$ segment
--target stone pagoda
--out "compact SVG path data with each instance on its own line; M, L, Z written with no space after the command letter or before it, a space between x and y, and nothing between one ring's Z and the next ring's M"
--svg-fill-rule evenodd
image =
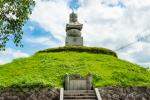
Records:
M66 24L66 36L67 34L65 44L67 46L83 46L83 37L81 37L81 32L83 25L84 24L80 24L78 21L78 18L76 17L78 17L76 13L72 12L70 15L69 22L70 23Z

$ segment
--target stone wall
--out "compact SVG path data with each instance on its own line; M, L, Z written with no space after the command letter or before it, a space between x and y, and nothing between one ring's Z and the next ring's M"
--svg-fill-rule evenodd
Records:
M99 88L100 93L102 98L102 100L150 100L150 88L144 87L125 87L127 88L119 87L102 87L104 88Z
M8 88L10 89L0 90L0 100L59 100L59 90L57 89L41 88L31 88L33 89L27 88L20 89L12 88ZM125 87L127 88L119 87L102 87L104 88L99 88L100 94L102 98L102 100L150 100L150 88L144 87Z
M54 89L42 88L37 88L31 89L27 88L21 89L11 89L13 88L10 89L0 90L0 100L59 100L59 90Z

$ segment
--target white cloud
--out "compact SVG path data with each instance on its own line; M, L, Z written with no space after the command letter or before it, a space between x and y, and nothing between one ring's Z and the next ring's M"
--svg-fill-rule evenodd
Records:
M0 60L0 65L2 65L6 63L8 63L8 61Z
M140 0L126 0L122 1L126 7L127 8L122 8L118 6L110 7L109 7L107 3L111 3L110 1L112 1L112 4L119 2L117 1L119 0L81 0L81 6L78 10L78 14L80 17L80 19L84 25L83 34L84 38L86 42L84 43L87 45L101 46L109 48L115 50L115 49L127 44L136 40L137 35L141 34L142 33L139 33L144 31L143 35L149 34L150 32L145 32L147 30L149 30L150 26L150 18L149 20L150 12L150 2L146 0L145 1L147 2L143 3L142 1L142 7L140 4ZM147 46L142 42L143 43L139 43L135 44L124 50L117 52L120 58L128 60L137 63L141 64L141 63L137 58L147 59L148 60L149 53L145 54L143 53L146 52L150 52L150 50L145 48L145 47L150 48L150 43L146 43L148 44Z
M4 64L10 62L14 59L22 57L26 57L30 56L26 53L19 51L21 50L16 50L9 48L7 48L6 51L0 51L0 64Z
M68 6L68 2L65 0L51 0L47 1L37 1L35 9L33 10L33 14L31 16L31 20L36 22L40 24L42 28L43 28L47 31L51 32L53 36L57 39L62 40L60 41L64 41L65 37L65 22L67 22L68 16L68 12L69 14L70 10Z
M82 32L84 37L85 45L92 46L104 47L109 48L114 50L119 47L127 44L136 40L137 35L144 31L143 35L149 34L149 32L144 32L149 29L150 29L150 0L79 0L80 6L77 11L79 17L79 21L84 24ZM37 4L31 16L31 20L38 22L41 26L43 28L47 31L51 32L54 37L58 39L64 43L65 37L65 25L68 20L69 13L71 12L69 6L67 5L69 0L52 0L45 2L47 1L41 2L43 1L37 1ZM142 59L148 59L147 56L150 56L150 54L144 52L150 52L150 50L145 48L150 48L150 42L146 41L143 41L143 42L133 45L126 49L117 52L119 56L123 59L125 59L139 64L143 63L145 63L138 59L136 58L139 58L139 54ZM45 38L46 39L41 38L41 41L35 43L39 43L41 44L45 42L45 41L49 41L49 39ZM125 7L118 6L119 2L123 4L124 6ZM113 7L108 6L113 4ZM144 62L149 64L150 60L149 62ZM47 42L48 44L51 43L51 40L49 43ZM53 44L56 45L58 44ZM65 44L60 44L63 45Z
M49 37L32 37L24 39L27 40L25 41L34 45L37 44L35 45L40 45L43 46L41 45L48 47L53 47L61 45L61 43L56 43L58 42L53 39Z

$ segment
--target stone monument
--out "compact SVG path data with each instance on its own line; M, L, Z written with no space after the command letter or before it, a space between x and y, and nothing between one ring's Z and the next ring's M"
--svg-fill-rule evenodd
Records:
M78 21L78 18L76 17L78 17L76 13L72 12L70 15L69 23L67 24L66 25L66 36L67 34L65 44L67 46L83 46L83 37L81 37L81 32L83 25L84 24L80 24Z

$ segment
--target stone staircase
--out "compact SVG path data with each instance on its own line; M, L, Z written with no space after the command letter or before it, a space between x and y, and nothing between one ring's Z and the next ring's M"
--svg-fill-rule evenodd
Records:
M63 90L63 87L60 91L60 100L102 100L100 96L97 92L98 90L97 89L93 90Z
M66 75L65 78L64 82L65 82L64 88L61 88L60 91L60 100L102 100L102 99L99 92L98 88L96 88L93 90L91 90L93 86L92 85L92 76L90 74L85 78L81 77L81 76L77 74L75 75Z
M94 90L64 90L64 100L97 100L97 98Z

